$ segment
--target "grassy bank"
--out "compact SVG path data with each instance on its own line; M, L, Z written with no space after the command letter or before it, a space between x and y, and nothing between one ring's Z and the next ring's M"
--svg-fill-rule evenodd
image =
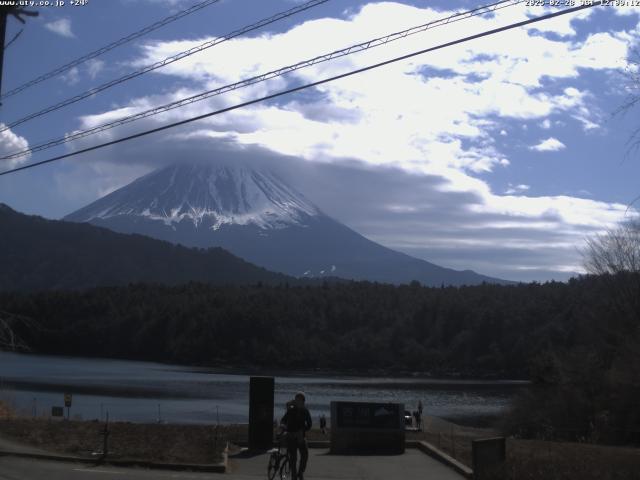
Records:
M114 458L176 463L216 463L221 461L227 438L232 436L231 430L235 427L223 426L217 427L197 425L134 424L126 422L109 423L108 448L109 456ZM51 452L84 457L96 457L102 453L104 442L104 424L96 421L69 421L42 419L7 418L0 420L0 432L3 437Z
M640 448L607 446L583 443L528 440L509 438L507 444L506 480L640 480ZM439 419L427 418L425 422L425 431L408 433L406 438L425 440L469 467L472 467L472 440L501 435L497 430L472 428L458 425Z
M640 480L640 448L616 447L566 442L558 442L510 439L507 443L507 479L514 480Z

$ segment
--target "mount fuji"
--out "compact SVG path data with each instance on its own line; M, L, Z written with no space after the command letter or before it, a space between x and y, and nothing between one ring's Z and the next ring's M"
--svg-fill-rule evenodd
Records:
M190 164L181 163L154 171L65 217L66 221L87 222L123 233L136 233L190 247L221 247L250 262L268 269L298 277L333 277L394 283L406 283L416 280L426 285L469 285L481 283L509 283L502 280L484 276L469 270L457 271L400 253L373 242L325 214L316 206L272 172L244 165Z

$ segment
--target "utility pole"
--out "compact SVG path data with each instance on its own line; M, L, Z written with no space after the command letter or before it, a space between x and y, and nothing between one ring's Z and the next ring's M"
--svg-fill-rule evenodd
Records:
M8 16L11 15L24 25L25 21L21 16L23 15L33 17L38 16L39 12L26 10L24 8L15 6L1 6L0 9L0 95L2 92L2 87L3 67L5 44L6 28ZM0 101L0 107L2 104Z
M8 13L8 7L4 7L0 12L0 95L2 91L2 78L3 68L4 52L5 42L6 28Z

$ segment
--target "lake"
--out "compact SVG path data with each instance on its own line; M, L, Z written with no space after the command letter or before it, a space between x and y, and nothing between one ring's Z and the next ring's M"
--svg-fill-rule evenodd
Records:
M135 361L34 355L0 352L0 399L8 402L24 413L41 416L50 414L52 406L64 406L64 392L72 393L71 418L104 419L108 411L110 420L141 422L193 423L204 424L248 422L249 375L223 373L211 369ZM415 410L421 399L426 414L464 423L474 423L474 419L499 416L503 413L519 390L526 387L527 382L511 381L441 380L416 378L340 376L291 374L275 376L275 413L278 418L284 411L284 404L298 391L305 392L309 409L316 420L320 414L328 415L331 400L353 401L400 402L409 410Z

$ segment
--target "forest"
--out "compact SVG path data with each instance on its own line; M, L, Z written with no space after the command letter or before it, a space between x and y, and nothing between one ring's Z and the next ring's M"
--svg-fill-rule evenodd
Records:
M600 283L595 279L583 279L570 282L508 286L485 285L470 287L429 288L416 283L400 286L360 282L303 287L286 285L217 286L195 283L178 286L135 284L124 287L103 287L80 291L51 291L36 293L0 293L0 306L3 311L29 319L30 328L16 326L15 331L34 351L41 353L129 358L189 364L282 367L298 369L385 370L420 372L427 374L527 378L531 359L540 352L569 348L585 340L584 320L595 307L606 313L606 302L598 303Z

